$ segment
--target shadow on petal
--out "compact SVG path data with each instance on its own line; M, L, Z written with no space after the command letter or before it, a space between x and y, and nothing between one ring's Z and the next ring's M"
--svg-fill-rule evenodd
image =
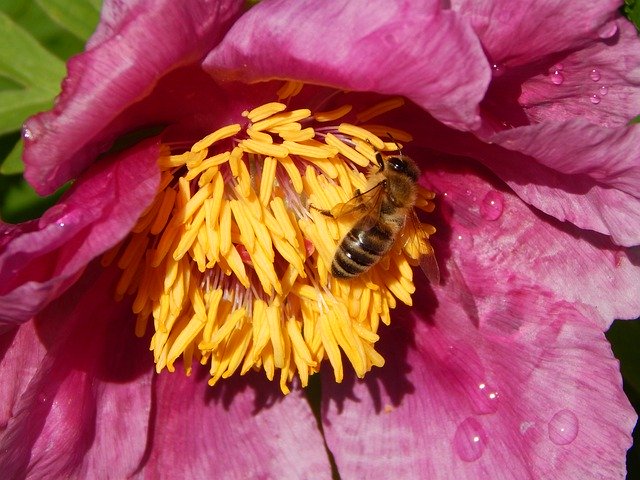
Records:
M278 403L282 401L283 397L282 393L278 386L277 382L268 380L261 372L251 371L242 376L234 375L227 379L223 379L213 387L207 388L204 392L204 401L206 405L214 404L221 405L226 411L231 408L234 399L251 390L253 391L254 405L252 413L255 416L263 410L269 409ZM196 374L199 381L205 382L209 375L205 368L199 368Z
M358 382L366 387L371 403L376 414L380 413L391 407L395 407L401 404L404 397L415 392L415 387L409 379L412 368L407 360L409 351L416 348L416 342L414 336L416 330L415 326L417 322L433 323L433 315L437 307L437 301L431 287L428 286L417 291L414 297L416 304L412 307L403 306L394 311L391 327L383 327L381 331L381 338L376 345L377 349L385 360L384 368L375 368L365 376L364 380L358 380L351 369L345 371L345 377L341 384L336 384L332 374L329 370L323 369L321 373L323 386L322 393L322 411L325 418L331 403L335 403L337 412L341 413L347 401L360 401L353 393ZM384 403L382 398L388 398L392 405Z

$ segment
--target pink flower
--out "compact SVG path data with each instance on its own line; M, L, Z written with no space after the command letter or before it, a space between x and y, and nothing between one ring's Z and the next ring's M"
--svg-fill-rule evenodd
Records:
M0 225L0 318L5 332L0 337L0 469L7 478L332 478L325 442L343 478L469 478L622 478L636 416L623 393L618 365L603 334L614 318L635 318L640 312L640 204L640 129L627 123L640 109L640 57L635 30L616 14L620 2L540 1L527 7L505 0L439 2L293 2L265 0L243 14L240 1L106 2L100 26L83 54L69 61L69 73L55 109L30 119L25 126L26 178L43 195L75 178L67 195L39 219L19 225ZM190 144L220 127L242 120L241 112L275 99L276 78L307 83L296 102L331 101L333 92L350 91L345 97L360 107L400 95L411 101L383 117L385 124L413 134L405 149L423 168L422 182L437 191L434 244L443 277L441 285L418 284L412 308L399 307L391 313L391 327L380 327L377 348L387 364L358 381L348 367L340 384L326 361L321 371L321 432L303 393L297 389L285 397L259 374L236 375L211 389L197 367L192 375L153 373L148 341L133 336L132 298L114 301L114 286L122 272L101 266L102 255L127 236L159 190L161 145ZM152 137L100 158L119 137L152 126L163 126L162 137Z

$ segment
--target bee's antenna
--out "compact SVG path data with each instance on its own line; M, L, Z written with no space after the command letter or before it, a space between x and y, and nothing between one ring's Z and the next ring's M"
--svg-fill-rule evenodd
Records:
M396 146L399 153L402 155L402 150L400 146L393 136L388 132L386 132L388 137L391 139Z

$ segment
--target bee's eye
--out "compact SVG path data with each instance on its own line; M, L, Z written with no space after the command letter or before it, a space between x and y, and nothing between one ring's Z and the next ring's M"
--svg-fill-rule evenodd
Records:
M388 161L388 163L394 171L400 172L404 171L406 167L406 163L399 157L391 157Z

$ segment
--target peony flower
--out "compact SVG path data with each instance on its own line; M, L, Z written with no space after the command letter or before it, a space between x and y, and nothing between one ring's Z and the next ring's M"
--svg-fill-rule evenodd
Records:
M618 2L542 1L526 8L502 1L406 2L291 2L266 0L246 12L239 1L105 2L100 25L82 54L72 59L56 108L28 120L24 129L26 178L43 195L73 179L69 192L39 219L19 225L3 225L0 246L2 324L0 470L9 478L331 478L330 450L341 478L471 478L621 478L636 416L622 390L619 367L603 334L614 318L635 318L640 311L638 182L640 129L627 123L639 111L639 61L635 29L617 15ZM366 168L398 150L414 159L422 171L416 202L423 230L406 227L395 247L368 272L347 282L331 276L332 254L351 225L325 213L367 187ZM318 424L301 388L319 371L322 390ZM442 280L430 283L410 267L435 252Z

